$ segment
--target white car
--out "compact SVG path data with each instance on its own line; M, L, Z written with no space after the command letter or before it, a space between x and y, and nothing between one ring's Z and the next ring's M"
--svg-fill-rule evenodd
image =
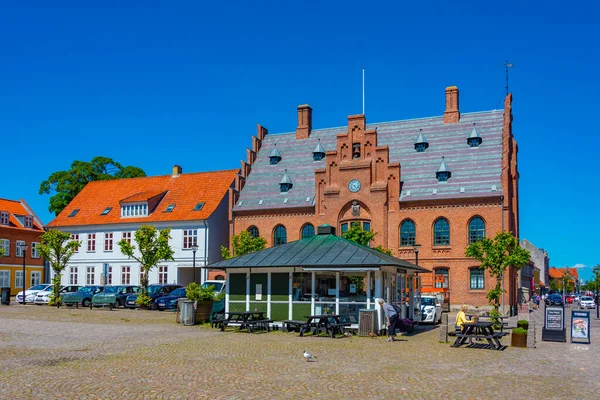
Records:
M441 322L442 316L442 306L439 300L436 296L421 296L421 323L429 323L436 324Z
M593 309L596 306L593 298L589 296L582 296L580 302L580 306L582 309L591 308Z
M39 305L47 305L49 302L49 298L52 293L52 285L49 288L43 291L37 292L34 299L34 304ZM76 291L83 286L73 285L68 286L61 286L60 293L68 293Z
M31 287L25 291L25 300L23 300L23 291L18 292L16 296L16 302L24 304L30 303L28 304L33 304L36 296L38 292L46 290L51 290L51 284L40 284Z

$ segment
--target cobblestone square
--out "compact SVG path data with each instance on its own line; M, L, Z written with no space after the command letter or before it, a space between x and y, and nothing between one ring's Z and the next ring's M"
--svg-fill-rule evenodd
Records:
M507 347L504 351L470 348L451 348L450 344L438 342L438 327L402 337L400 342L388 343L382 338L356 337L333 339L322 337L298 337L297 333L276 332L253 334L230 331L224 333L204 326L187 327L176 324L174 313L136 310L76 309L13 305L0 307L0 399L164 399L211 398L220 399L387 398L450 399L529 398L533 399L600 398L598 347L600 325L592 310L592 345L541 342L542 310L530 314L536 321L537 348L522 349ZM305 362L302 354L305 349L318 357L318 362ZM503 344L510 345L510 335L502 339Z

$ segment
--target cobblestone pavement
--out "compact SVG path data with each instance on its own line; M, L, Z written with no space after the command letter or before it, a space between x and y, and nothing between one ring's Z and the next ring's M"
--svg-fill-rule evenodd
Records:
M452 348L446 343L438 343L438 327L401 338L400 342L388 343L382 338L356 337L333 339L322 337L299 337L294 333L275 332L260 334L228 331L224 333L204 326L187 327L176 324L174 313L136 310L74 309L13 305L0 307L0 399L183 399L192 398L237 399L366 398L451 399L521 399L600 398L599 365L600 321L592 319L592 345L541 342L542 309L530 314L537 322L537 349L507 348L503 351L472 348ZM305 362L301 354L306 349L318 357L318 362ZM511 337L504 337L503 343L509 345Z

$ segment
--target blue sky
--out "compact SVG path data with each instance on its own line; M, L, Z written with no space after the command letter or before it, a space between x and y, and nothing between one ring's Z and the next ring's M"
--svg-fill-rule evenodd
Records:
M25 199L46 224L51 220L47 196L38 196L39 184L54 171L68 168L73 160L88 160L98 155L110 157L123 164L142 167L148 175L167 175L175 163L188 172L238 168L259 122L273 134L295 130L297 104L309 103L313 108L313 127L345 126L349 114L361 113L361 68L366 67L366 113L369 123L443 114L445 86L459 85L462 112L499 109L505 85L503 63L507 59L516 64L510 72L510 89L513 93L514 131L519 147L521 237L549 251L552 266L579 266L584 277L599 260L595 245L594 227L599 220L597 170L600 53L596 50L600 36L596 24L600 15L597 2L544 2L542 7L522 1L484 4L489 2L428 2L421 6L391 2L376 7L367 2L240 2L98 2L2 2L0 22L0 141L3 145L1 198Z

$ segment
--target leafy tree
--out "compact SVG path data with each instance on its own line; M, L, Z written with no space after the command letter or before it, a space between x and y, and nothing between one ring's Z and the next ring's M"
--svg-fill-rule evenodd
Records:
M160 263L164 261L172 261L174 252L169 245L170 234L171 228L164 229L159 231L153 225L142 225L134 234L134 238L137 248L124 239L120 240L118 244L122 253L127 256L136 260L141 266L143 272L143 278L141 283L142 289L138 299L138 305L145 306L149 305L148 286L149 272Z
M54 273L52 281L52 293L50 297L49 305L60 305L60 288L62 273L66 267L71 257L81 244L80 241L72 240L70 233L57 230L49 230L42 235L39 247L39 252L49 263Z
M233 235L231 243L232 241L233 255L227 247L221 245L221 254L223 259L227 259L240 256L264 249L266 246L266 240L260 236L256 237L252 236L248 231L243 231L238 235Z
M552 292L556 292L560 290L560 287L557 279L551 279L549 285L549 287Z
M4 248L0 248L0 256L3 256L4 254Z
M348 231L343 234L342 237L348 240L353 241L361 245L368 247L370 243L377 234L374 232L364 230L361 225L357 223L353 223Z
M600 264L597 264L597 265L593 267L594 280L595 292L597 293L600 288Z
M50 199L49 211L57 215L61 212L78 193L84 188L86 184L92 181L140 177L146 176L145 172L140 168L131 166L123 166L110 158L98 156L93 158L91 162L81 161L74 161L68 171L57 171L52 173L47 180L43 181L40 185L39 194L47 194L56 193Z
M387 249L380 245L374 248L374 250L376 250L380 252L388 255L393 256L393 253L391 249Z
M497 234L494 239L484 238L476 242L470 244L465 251L465 255L476 259L481 262L481 268L487 270L491 276L496 278L496 284L494 288L489 290L486 296L490 305L494 308L490 313L490 317L498 324L499 311L500 302L503 291L501 287L502 279L508 267L511 266L519 269L526 265L530 260L530 255L529 251L520 247L519 242L510 232L502 232Z

